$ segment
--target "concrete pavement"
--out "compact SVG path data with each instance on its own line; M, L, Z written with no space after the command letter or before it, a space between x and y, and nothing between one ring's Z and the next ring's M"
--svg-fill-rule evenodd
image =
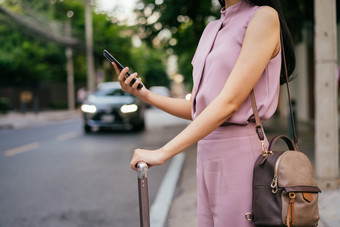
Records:
M168 217L167 227L178 227L197 226L196 197L196 147L192 147L186 151L186 159L180 180L177 188L177 192L172 204ZM319 223L319 227L340 227L340 180L338 190L323 190L319 198L319 208L321 219ZM299 122L297 126L299 135L299 147L310 159L313 164L314 162L314 127L313 123L305 123ZM278 119L274 119L264 123L264 128L269 139L276 135L283 134L288 135L288 126L284 125L285 119L282 120Z

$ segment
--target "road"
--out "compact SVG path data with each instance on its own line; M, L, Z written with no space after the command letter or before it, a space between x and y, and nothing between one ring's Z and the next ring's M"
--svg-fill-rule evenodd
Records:
M185 126L185 122L161 113L155 110L149 110L146 117L147 129L143 132L126 132L122 131L108 132L100 132L89 134L83 133L80 119L71 120L34 127L16 130L0 130L0 227L33 227L37 226L52 227L62 226L66 227L123 226L139 226L138 200L137 193L137 174L128 167L134 148L158 148L174 136ZM160 167L152 167L149 172L149 192L151 205L156 195L169 162Z

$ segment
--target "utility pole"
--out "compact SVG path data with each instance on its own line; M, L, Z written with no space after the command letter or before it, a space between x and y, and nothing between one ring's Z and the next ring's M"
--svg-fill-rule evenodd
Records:
M67 60L67 80L68 100L68 109L70 110L74 110L75 108L75 101L74 76L73 57L73 51L71 47L69 45L66 49L65 53ZM68 20L67 18L66 25L66 35L67 37L71 37L72 36L71 31L71 18L73 15L74 14L73 11L68 11L67 14Z
M93 30L92 17L92 13L91 0L85 0L85 30L86 38L85 36L86 42L86 49L87 69L87 88L89 93L93 92L95 89L95 71L93 55Z
M337 96L337 41L336 18L336 0L314 0L315 24L315 99L315 151L316 177L320 187L324 189L331 188L337 188L339 175L339 148L338 119Z

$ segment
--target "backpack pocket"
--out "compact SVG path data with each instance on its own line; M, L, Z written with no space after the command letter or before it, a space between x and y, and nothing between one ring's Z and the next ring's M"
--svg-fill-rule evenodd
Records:
M320 218L318 208L318 194L321 190L317 187L311 186L293 186L291 187L287 187L283 190L281 195L282 205L282 216L283 224L287 226L317 226Z

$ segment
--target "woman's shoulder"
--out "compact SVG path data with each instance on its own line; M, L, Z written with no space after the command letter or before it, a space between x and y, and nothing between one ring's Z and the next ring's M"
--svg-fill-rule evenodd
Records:
M259 27L264 28L266 28L270 30L273 29L280 27L280 22L279 17L277 11L273 8L269 6L260 6L262 7L258 7L253 15L250 19L249 26L257 28Z
M264 22L279 22L279 17L277 11L273 8L269 6L261 6L260 8L259 6L255 13L253 17L253 20L258 20Z

